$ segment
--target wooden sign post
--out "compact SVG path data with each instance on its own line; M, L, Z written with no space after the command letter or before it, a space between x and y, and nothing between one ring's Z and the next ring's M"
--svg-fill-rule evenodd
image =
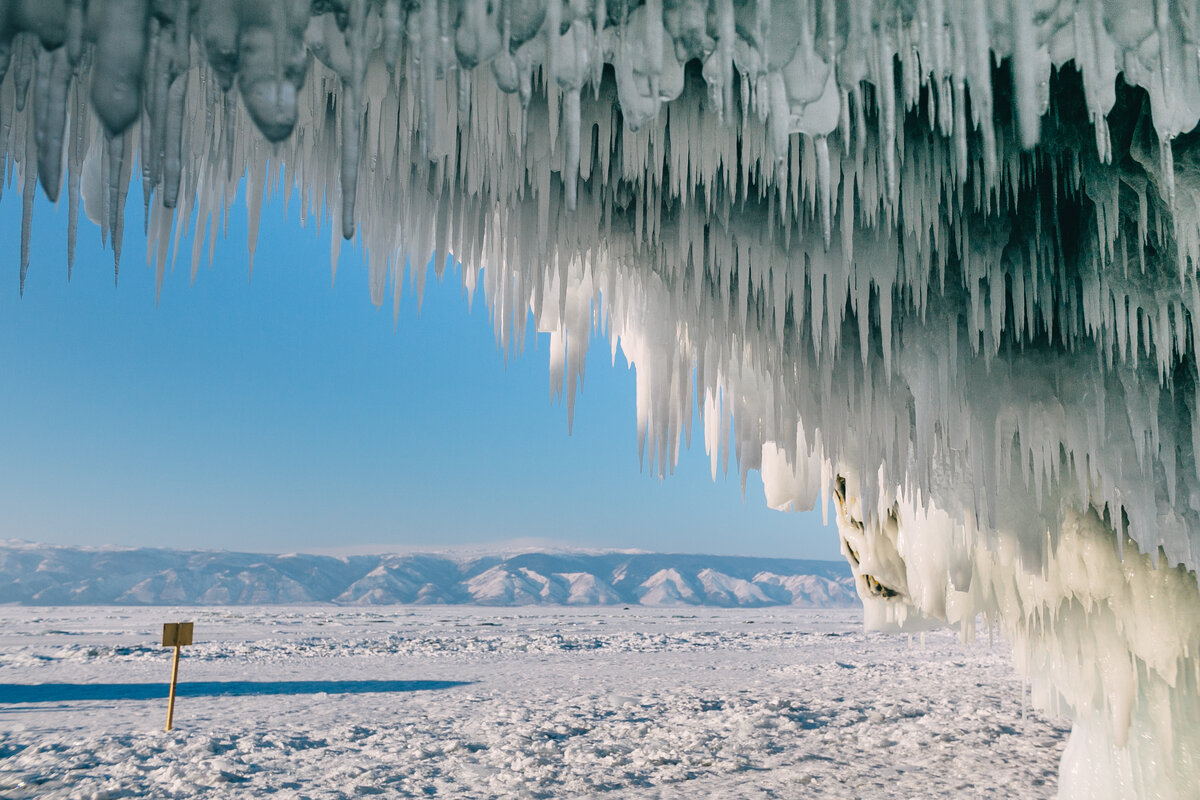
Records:
M172 726L181 647L193 644L193 622L182 622L180 623L164 623L162 646L167 647L174 647L174 653L165 731L170 731Z

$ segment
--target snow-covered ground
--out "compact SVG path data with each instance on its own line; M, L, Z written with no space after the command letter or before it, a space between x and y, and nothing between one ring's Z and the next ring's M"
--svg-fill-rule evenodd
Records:
M861 631L861 610L572 608L496 609L462 607L330 608L1 608L0 613L0 796L7 798L222 797L497 797L862 798L1051 798L1066 729L1027 708L1004 643L961 645L950 633L931 633L921 642ZM162 732L171 652L156 646L162 621L195 619L197 644L184 650L175 731Z

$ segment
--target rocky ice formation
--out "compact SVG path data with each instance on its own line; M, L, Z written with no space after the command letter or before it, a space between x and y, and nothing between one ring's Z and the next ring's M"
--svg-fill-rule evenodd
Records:
M72 253L80 204L119 254L128 187L140 180L156 269L175 263L183 233L191 232L193 271L245 180L252 251L261 204L275 194L363 239L370 254L370 291L379 304L454 254L469 289L481 283L502 343L519 347L527 312L552 336L551 377L572 402L592 332L599 329L637 365L639 438L654 470L669 471L699 405L714 471L734 452L740 470L761 469L772 506L802 508L834 495L847 557L876 624L908 627L946 620L971 633L977 615L998 621L1014 641L1038 702L1057 706L1077 720L1061 781L1063 797L1186 797L1200 782L1200 596L1200 404L1196 393L1200 247L1200 5L1193 0L907 0L568 0L9 0L0 3L0 149L29 216L38 180L52 199L66 187Z

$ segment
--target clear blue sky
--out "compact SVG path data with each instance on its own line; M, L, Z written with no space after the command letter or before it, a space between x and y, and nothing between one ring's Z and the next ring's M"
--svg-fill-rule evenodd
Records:
M458 274L428 283L420 317L413 292L406 292L396 326L390 309L370 304L361 252L344 247L336 285L330 286L329 230L305 229L276 202L263 215L253 280L249 282L244 205L234 206L228 240L218 241L214 268L203 264L194 286L189 286L188 247L174 272L168 274L156 309L153 271L146 267L140 196L131 193L120 285L114 288L110 253L101 249L99 230L82 218L74 280L66 282L66 201L57 210L39 194L34 215L32 259L24 299L18 298L20 191L10 184L0 206L0 508L0 537L61 543L147 545L263 551L467 544L535 537L581 546L839 559L835 532L822 526L820 513L784 514L766 509L758 476L752 473L744 504L735 469L714 484L699 440L665 482L638 468L633 374L620 357L613 368L607 346L593 346L570 437L564 407L549 398L546 340L540 338L505 367L480 296L469 314Z

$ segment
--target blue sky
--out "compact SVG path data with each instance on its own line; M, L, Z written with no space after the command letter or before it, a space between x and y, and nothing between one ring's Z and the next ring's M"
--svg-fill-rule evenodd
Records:
M191 287L186 254L165 282L156 308L154 272L145 266L140 197L131 193L120 284L114 289L111 254L101 249L99 230L82 219L73 280L66 282L66 203L56 209L39 194L34 213L32 257L24 299L17 297L21 202L10 184L0 205L0 241L5 243L0 291L0 537L63 543L141 545L276 551L484 544L529 536L579 546L840 559L835 532L822 526L820 513L784 514L766 509L758 476L752 473L743 504L735 468L714 484L698 440L665 482L638 468L633 375L620 356L614 368L606 346L593 346L570 437L564 407L549 398L546 341L541 337L505 366L480 296L469 314L458 274L428 282L420 316L413 292L406 292L398 318L370 303L360 251L344 246L336 284L330 285L329 230L303 229L277 202L264 212L253 276L249 281L244 206L234 206L228 240L218 241L214 268L204 263Z

